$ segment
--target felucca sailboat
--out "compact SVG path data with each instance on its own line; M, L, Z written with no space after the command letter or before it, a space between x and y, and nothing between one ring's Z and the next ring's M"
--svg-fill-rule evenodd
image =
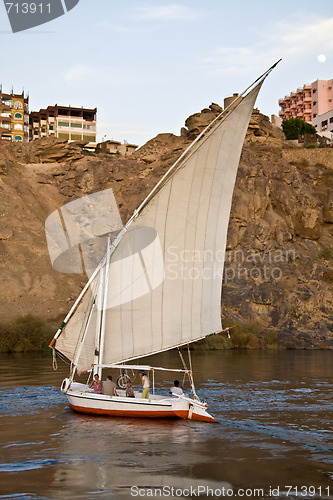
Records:
M200 400L196 394L191 365L176 370L189 377L192 393L192 397L155 394L154 387L148 399L143 399L137 390L134 398L127 397L122 389L112 396L92 393L88 385L73 382L75 374L86 372L101 376L103 368L143 370L151 374L153 381L155 371L168 369L131 363L139 358L186 345L222 331L221 318L221 293L224 257L233 190L243 143L256 98L263 82L277 62L249 87L199 135L158 183L115 238L108 237L107 253L94 272L51 342L51 349L71 360L70 376L62 382L62 387L72 408L79 412L97 415L158 418L173 417L206 421L216 421L207 411L208 405Z

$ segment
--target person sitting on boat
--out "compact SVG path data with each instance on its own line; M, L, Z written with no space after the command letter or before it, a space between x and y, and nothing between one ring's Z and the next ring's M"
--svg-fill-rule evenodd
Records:
M178 380L174 380L174 385L170 390L171 394L177 396L182 396L184 394L182 389L183 388L179 387L179 382Z
M103 390L105 395L113 396L117 396L116 387L115 381L114 383L111 375L108 375L106 380L103 384Z
M93 387L95 393L99 394L103 394L103 387L102 382L99 378L99 375L97 374L94 375L94 379L91 383L89 387L89 388Z
M135 397L134 391L130 381L127 381L126 393L126 397Z
M142 394L142 398L147 399L149 398L149 389L150 385L149 380L145 372L141 371L140 370L139 375L140 375L143 388Z

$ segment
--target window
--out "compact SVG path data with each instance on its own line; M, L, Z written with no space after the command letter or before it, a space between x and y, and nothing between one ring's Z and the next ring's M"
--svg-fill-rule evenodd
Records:
M50 124L49 126L49 130L53 130L54 126L53 128L53 125Z
M23 130L23 126L20 124L15 124L14 126L14 130Z
M59 133L58 136L61 140L62 139L69 140L69 134L61 133Z
M21 109L23 108L23 104L19 101L15 101L14 106L15 109Z
M312 91L313 94L315 94L317 90L315 87Z
M69 122L60 122L59 120L58 125L60 127L69 127Z
M82 128L82 124L80 123L73 123L70 125L74 128Z
M81 140L81 135L79 134L71 134L71 140L73 140L77 141Z
M317 113L313 114L313 118L316 118L317 114L315 114Z
M23 115L21 113L17 112L16 114L15 112L14 118L16 119L20 119L20 121L23 117Z
M83 127L85 129L93 131L95 130L95 126L94 125L90 125L84 124Z
M2 103L6 106L11 107L13 106L13 102L12 100L2 99Z
M20 141L24 141L23 140L22 136L18 135L15 136L15 141L22 142Z

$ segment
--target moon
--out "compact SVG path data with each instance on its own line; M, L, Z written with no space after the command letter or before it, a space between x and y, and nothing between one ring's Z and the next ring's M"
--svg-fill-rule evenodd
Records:
M317 58L318 62L323 63L326 61L326 56L323 54L319 54Z

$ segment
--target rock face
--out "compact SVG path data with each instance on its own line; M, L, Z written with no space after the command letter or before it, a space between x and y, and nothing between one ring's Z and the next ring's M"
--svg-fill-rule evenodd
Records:
M244 147L234 194L229 230L228 247L222 310L226 319L231 317L238 321L259 322L265 329L276 329L280 344L286 346L310 347L333 346L333 306L332 287L333 227L330 221L330 195L333 185L333 150L329 149L313 151L305 150L286 150L263 143Z
M229 228L222 300L222 315L224 321L232 320L243 323L256 322L264 332L276 331L279 344L286 347L320 347L333 348L333 265L333 149L292 149L285 147L281 131L270 124L269 119L255 110L252 116L243 151L235 188ZM62 141L46 139L27 144L0 144L0 193L1 197L0 224L0 298L3 305L0 311L0 321L9 321L19 315L30 313L56 324L63 319L86 280L85 276L76 274L62 274L53 270L48 254L44 225L48 215L69 201L109 188L113 190L124 223L148 193L190 142L222 109L213 103L209 108L188 118L180 136L160 134L132 154L129 159L113 155L84 153L81 143L68 144Z

